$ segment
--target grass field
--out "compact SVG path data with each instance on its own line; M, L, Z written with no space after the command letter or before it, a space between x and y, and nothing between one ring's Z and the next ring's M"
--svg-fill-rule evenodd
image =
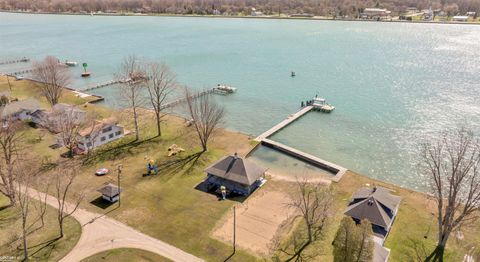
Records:
M67 254L79 240L81 233L81 226L77 221L72 218L65 219L65 235L61 240L55 240L59 235L59 231L56 216L56 210L48 206L45 218L45 223L44 227L35 232L28 237L29 249L29 256L32 261L57 261ZM0 194L0 256L15 257L14 261L20 261L23 257L23 246L21 238L21 217L20 210L14 207L6 208L1 208L8 204L8 199ZM30 218L35 217L35 209L31 207L32 211ZM33 228L35 228L41 224L37 223Z
M84 262L97 262L101 261L106 262L133 262L131 261L140 262L169 262L170 260L153 253L144 250L125 248L120 249L115 249L102 252L94 255L81 261Z

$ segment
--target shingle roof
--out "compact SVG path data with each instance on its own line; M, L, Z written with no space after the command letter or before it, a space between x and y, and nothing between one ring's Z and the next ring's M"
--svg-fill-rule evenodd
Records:
M27 99L10 103L1 109L1 114L2 118L8 117L24 110L28 111L33 112L39 109L40 109L40 104L37 100L33 98L28 98L30 99Z
M400 202L400 197L390 194L388 189L381 187L372 188L362 188L353 195L353 201L347 208L344 214L360 220L365 219L369 220L373 224L383 227L387 229L390 225L393 218L392 214L397 208Z
M247 160L241 158L234 155L235 156L228 156L224 157L217 162L204 170L209 174L242 184L250 186L260 177L265 173L266 169L262 168Z
M113 197L117 195L118 195L121 190L121 188L119 191L119 189L116 185L109 183L108 184L97 190L97 192L99 192L108 197Z

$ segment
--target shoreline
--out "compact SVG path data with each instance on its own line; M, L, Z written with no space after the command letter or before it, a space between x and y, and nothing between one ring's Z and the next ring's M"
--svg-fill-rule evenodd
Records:
M352 19L338 19L319 17L291 17L287 16L283 17L279 16L234 16L212 15L189 15L158 13L94 13L94 15L86 13L70 13L48 12L32 12L8 10L0 10L0 13L28 14L31 15L62 15L83 16L128 17L180 17L194 18L235 19L254 19L277 20L295 20L318 21L327 21L350 22L368 22L395 23L418 24L452 25L480 25L480 21L476 22L441 21L424 21L420 20L418 21L396 20L382 20Z

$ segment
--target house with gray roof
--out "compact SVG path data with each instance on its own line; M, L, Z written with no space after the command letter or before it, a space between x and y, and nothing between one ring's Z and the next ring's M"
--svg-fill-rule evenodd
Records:
M24 100L12 102L0 108L0 119L5 120L9 119L12 120L27 120L31 119L31 114L36 111L40 109L40 103L34 98L30 98Z
M248 195L254 191L261 183L261 180L267 169L260 167L249 161L240 157L236 153L233 155L224 157L204 170L207 174L207 178L205 181L210 188L224 186L231 192L243 195Z
M389 231L396 215L400 203L401 197L390 194L390 190L382 187L376 187L370 188L364 187L352 195L352 200L344 213L359 222L364 219L368 220L372 225L374 234L385 239Z
M386 188L377 186L372 188L364 187L353 194L352 199L344 214L353 218L358 223L364 219L368 220L372 225L374 245L374 253L373 262L383 262L388 261L390 250L384 247L383 244L390 230L396 216L400 204L401 198L398 196L392 195L390 190Z

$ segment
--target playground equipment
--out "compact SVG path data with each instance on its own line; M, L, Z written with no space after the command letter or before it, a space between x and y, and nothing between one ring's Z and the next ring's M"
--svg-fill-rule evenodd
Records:
M153 173L153 174L157 174L158 170L157 172L157 166L155 162L155 160L151 159L146 156L145 159L146 161L147 159L147 174L150 175Z

